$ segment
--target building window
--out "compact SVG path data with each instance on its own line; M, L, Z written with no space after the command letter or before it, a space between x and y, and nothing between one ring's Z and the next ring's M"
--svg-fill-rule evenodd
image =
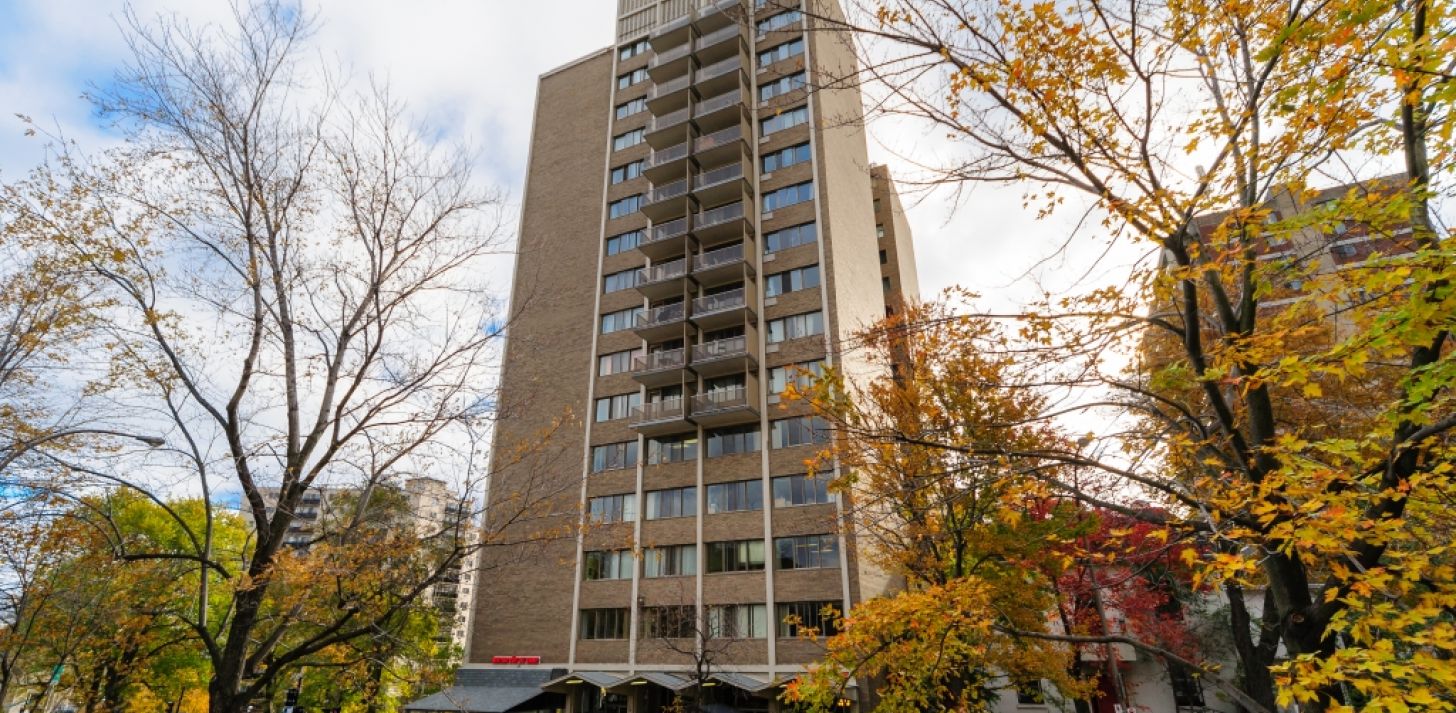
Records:
M646 111L646 97L640 97L618 105L615 110L615 117L619 120Z
M761 432L756 424L747 426L727 427L706 432L706 457L711 458L730 455L752 453L760 451Z
M884 265L888 263L887 251L884 249L879 249L879 260L881 265Z
M690 544L644 549L644 577L653 578L694 575L697 573L696 546Z
M642 82L648 78L647 68L643 67L618 76L618 89L625 89Z
M619 47L619 60L627 60L640 55L644 54L650 50L650 44L648 40L642 39L626 45Z
M584 640L597 640L626 639L630 619L629 610L625 608L605 608L603 609L585 609L581 611L581 621L580 638Z
M763 489L761 481L755 480L713 484L706 486L707 514L749 511L761 511L763 507Z
M799 225L793 226L769 233L765 235L765 253L773 253L786 249L816 242L817 238L817 228L815 223L806 223Z
M829 423L818 416L799 416L772 421L770 425L770 440L772 448L777 449L804 445L824 444L830 441Z
M598 376L606 376L630 372L633 368L636 358L643 356L644 350L639 348L610 353L599 356L599 363Z
M793 339L822 334L823 330L822 312L816 311L808 313L790 316L769 321L768 328L767 342L771 344Z
M639 177L643 169L644 161L639 160L614 168L611 172L609 181L613 184L618 184Z
M823 374L824 362L820 360L815 360L769 368L769 394L783 394L791 383L799 390L807 389Z
M640 206L642 197L640 193L609 203L609 217L612 219L622 218L637 212Z
M840 566L838 543L836 535L809 535L774 539L777 561L777 568L781 570L831 568Z
M885 292L890 292L892 289L892 285L891 278L887 276L882 277L882 290Z
M827 478L811 477L807 475L793 475L772 478L774 508L827 504L831 502Z
M601 334L607 334L632 328L643 311L643 307L634 307L605 314L601 317Z
M811 629L821 636L831 636L838 633L837 621L842 610L840 601L812 601L808 602L783 603L777 605L778 634L779 638L798 638L802 629Z
M761 121L761 136L767 136L789 128L803 124L808 121L808 106L801 106L796 108L783 111Z
M584 553L584 578L589 581L604 580L631 579L633 573L634 558L631 550L617 550L615 551L589 551Z
M709 637L716 639L762 639L767 637L767 621L766 604L733 604L710 606L707 610L707 621Z
M633 441L614 443L594 446L592 450L592 472L598 472L635 467L638 459L638 441Z
M806 142L768 154L762 158L762 173L771 173L777 170L808 161L810 160L810 144Z
M635 520L635 494L622 494L589 498L588 505L590 520L596 524L604 524L622 522L629 522Z
M743 540L725 542L711 542L706 544L707 560L706 573L717 573L755 571L764 570L764 540Z
M625 270L608 274L604 276L604 280L603 293L609 293L629 289L637 285L638 268L632 268Z
M631 415L632 410L640 406L641 400L640 392L631 392L633 393L622 394L599 398L595 401L595 422L603 422L625 418Z
M796 38L759 53L757 59L759 67L764 67L803 54L804 50L804 38Z
M1035 682L1021 683L1016 685L1017 705L1045 705L1045 698L1039 681Z
M613 137L613 151L619 151L640 144L644 141L645 133L645 129L638 128Z
M876 229L877 238L882 239L885 237L885 229L883 224L877 224Z
M1176 706L1180 708L1187 707L1202 708L1206 705L1199 678L1186 667L1175 663L1170 663L1168 667L1170 682L1173 692Z
M642 635L643 639L654 638L674 638L678 639L693 638L696 630L695 608L690 605L645 607L642 613Z
M814 185L812 180L778 189L763 196L763 211L767 213L778 209L812 200L814 196Z
M786 75L759 87L759 101L766 101L803 88L806 84L806 74L802 71L790 75Z
M697 438L692 436L678 436L648 439L648 464L662 464L695 460L697 456Z
M765 276L765 297L773 297L783 294L800 290L818 287L820 284L819 269L817 265L808 266L787 271L772 274Z
M615 255L628 250L634 249L639 243L643 235L643 231L637 230L609 237L606 242L606 255Z
M696 512L696 486L645 492L646 508L645 516L647 520L654 520L694 516Z
M757 23L757 33L761 34L785 28L800 21L803 18L801 12L797 10L791 10L762 20Z

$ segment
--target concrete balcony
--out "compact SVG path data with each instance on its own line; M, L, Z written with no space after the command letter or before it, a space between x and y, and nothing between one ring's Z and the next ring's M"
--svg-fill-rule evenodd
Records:
M740 24L733 23L708 32L697 38L693 43L694 51L700 64L711 64L745 50L747 39Z
M754 353L757 348L757 330L751 325L746 325L744 335L707 342L693 346L690 364L693 371L705 378L710 378L735 373L757 371L757 361Z
M748 120L751 103L748 98L748 93L741 88L734 88L726 92L700 101L693 108L693 121L704 135L741 123Z
M648 299L656 300L683 293L685 280L688 273L688 261L686 257L638 269L635 288Z
M747 139L752 138L752 131L746 121L697 138L693 143L693 156L703 165L716 165L724 163L736 156L741 156L748 153Z
M658 388L683 382L683 372L687 365L687 351L681 348L649 353L634 359L632 374L633 379L651 388Z
M685 142L689 137L689 126L688 121L691 116L692 106L683 106L682 108L660 115L652 117L646 128L645 140L654 149L665 148Z
M743 200L705 210L693 216L691 229L694 235L703 246L714 246L739 240L745 235L752 235L753 231L751 204L745 195Z
M648 436L677 432L693 427L687 419L687 401L681 396L644 404L634 409L629 419L628 426Z
M665 337L681 334L686 314L684 303L675 303L646 310L638 316L633 331L647 341L662 341Z
M685 253L689 222L687 217L675 219L653 224L651 228L645 231L637 246L638 251L655 261L666 261Z
M685 199L688 193L689 183L685 178L655 187L644 196L640 211L656 224L672 220L686 215L688 207Z
M693 46L692 42L683 42L675 46L658 51L650 60L648 66L649 76L656 82L664 81L683 74L689 67Z
M691 417L694 422L706 428L757 422L759 418L759 391L755 384L751 387L747 385L715 390L695 396L692 401Z
M661 83L654 84L649 90L647 96L647 103L649 110L656 114L664 114L679 109L688 105L691 94L688 90L693 84L694 72L686 71L682 75Z
M692 183L692 191L696 199L702 204L711 205L742 198L752 194L752 186L749 181L753 175L751 169L745 172L745 162L739 162L717 167L694 176Z
M644 163L643 174L651 181L655 183L662 183L686 174L686 160L691 152L691 144L687 140L678 144L664 148L653 150Z
M691 319L701 330L706 331L743 323L748 316L756 311L757 304L756 285L748 284L752 289L742 287L698 298L693 300Z
M748 64L745 53L737 53L727 58L703 67L692 73L693 82L700 94L704 96L715 96L731 90L750 86L745 68Z
M708 251L693 257L692 274L695 281L705 287L713 287L730 282L743 280L746 276L752 277L753 273L752 266L747 260L755 244L752 240Z

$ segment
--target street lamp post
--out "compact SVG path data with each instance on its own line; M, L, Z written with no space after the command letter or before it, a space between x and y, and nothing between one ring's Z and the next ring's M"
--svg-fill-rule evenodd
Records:
M107 429L78 428L44 434L27 440L18 441L0 448L0 473L2 473L19 458L26 453L49 442L76 435L105 435L134 440L152 448L160 448L166 445L165 439L155 435L133 433Z

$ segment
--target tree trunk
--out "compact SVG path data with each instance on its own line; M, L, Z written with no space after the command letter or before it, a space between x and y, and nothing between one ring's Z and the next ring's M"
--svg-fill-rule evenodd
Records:
M1277 632L1277 617L1272 597L1266 590L1264 601L1264 613L1260 628L1260 642L1257 646L1252 638L1251 627L1253 623L1244 599L1244 589L1228 583L1225 588L1231 611L1231 633L1240 668L1240 686L1245 693L1269 710L1277 710L1276 699L1272 677L1269 672L1269 667L1273 662L1272 651L1266 651L1263 645L1267 638L1273 638L1277 646L1277 635L1271 633L1271 629Z

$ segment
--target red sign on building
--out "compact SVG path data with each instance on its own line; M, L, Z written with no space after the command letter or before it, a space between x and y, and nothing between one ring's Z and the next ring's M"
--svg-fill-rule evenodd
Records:
M540 656L492 656L491 663L497 665L539 665L541 661Z

